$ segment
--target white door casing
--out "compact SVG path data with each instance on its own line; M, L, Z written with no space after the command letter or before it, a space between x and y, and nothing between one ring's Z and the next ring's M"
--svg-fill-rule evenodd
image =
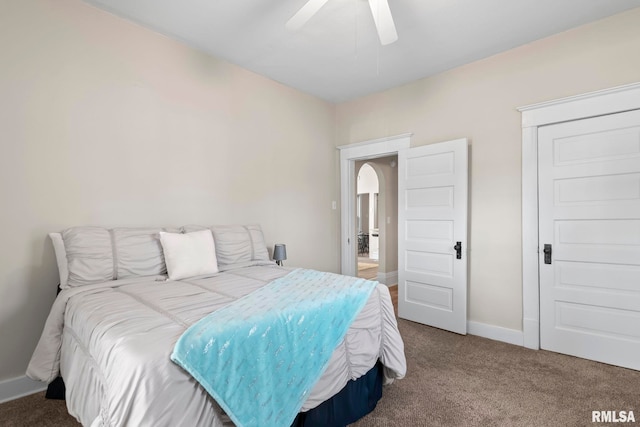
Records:
M399 317L466 335L467 321L467 243L468 151L466 138L403 150L398 153L398 229ZM455 246L460 241L459 259Z
M539 206L540 283L540 328L541 348L634 369L640 369L640 110L626 112L541 127L538 132Z

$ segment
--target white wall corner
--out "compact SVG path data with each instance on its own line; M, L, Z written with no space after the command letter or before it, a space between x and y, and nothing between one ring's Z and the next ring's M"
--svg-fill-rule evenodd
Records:
M467 330L468 334L474 335L519 346L524 346L524 337L522 331L505 328L488 324L471 321L467 321Z
M394 271L392 272L386 272L388 273L378 272L377 275L377 280L378 282L387 286L396 285L398 282L398 271Z
M25 376L0 381L0 404L9 401L35 393L46 390L47 384L37 381L32 380Z

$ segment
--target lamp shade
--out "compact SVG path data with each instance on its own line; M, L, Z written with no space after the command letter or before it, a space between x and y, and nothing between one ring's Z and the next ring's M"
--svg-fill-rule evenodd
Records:
M274 246L273 259L276 261L280 261L285 260L287 259L286 250L286 245L284 244L275 244Z

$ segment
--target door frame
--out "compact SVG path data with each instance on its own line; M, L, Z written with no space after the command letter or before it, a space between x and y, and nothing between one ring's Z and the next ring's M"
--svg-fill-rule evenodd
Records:
M337 148L340 152L340 162L341 212L341 274L355 276L357 272L357 260L355 248L355 214L356 210L355 201L356 188L355 171L355 161L383 157L396 154L401 150L410 147L412 132L398 135L339 146Z
M533 349L540 349L540 315L538 238L538 128L545 125L640 109L640 82L631 84L535 104L519 107L522 117L522 275L523 297L523 326L524 346Z

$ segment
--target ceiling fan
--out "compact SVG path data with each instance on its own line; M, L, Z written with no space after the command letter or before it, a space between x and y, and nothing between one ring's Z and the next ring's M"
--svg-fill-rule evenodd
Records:
M398 37L392 15L389 7L388 0L368 0L380 41L382 45L387 45L397 41ZM328 0L309 0L300 10L287 21L286 28L293 31L298 30L312 17L317 13L320 8L326 4Z

